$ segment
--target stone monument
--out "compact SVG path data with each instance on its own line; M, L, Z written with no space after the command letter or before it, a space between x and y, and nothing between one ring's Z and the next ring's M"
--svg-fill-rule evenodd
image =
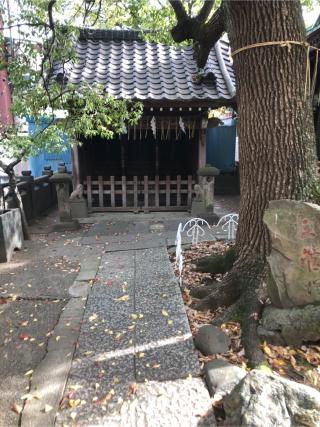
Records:
M268 258L271 273L267 279L268 293L272 304L265 308L262 315L261 324L258 328L258 332L262 340L271 342L271 344L300 346L305 341L319 341L320 335L320 206L314 204L291 200L278 200L269 202L269 206L264 215L264 221L268 228L271 238L271 252Z
M320 303L320 206L313 204L291 200L278 200L269 202L269 206L264 215L264 221L270 231L272 247L271 253L268 259L272 275L268 284L270 297L274 306L285 308L315 303Z

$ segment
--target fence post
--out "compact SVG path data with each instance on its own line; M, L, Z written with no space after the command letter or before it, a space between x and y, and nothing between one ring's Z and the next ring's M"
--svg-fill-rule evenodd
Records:
M34 177L30 174L33 173L29 170L23 170L19 179L20 183L25 183L25 191L26 193L24 198L23 190L23 186L21 189L21 197L26 216L28 220L34 220L37 215L37 208L35 203L34 190ZM19 184L18 187L19 190Z

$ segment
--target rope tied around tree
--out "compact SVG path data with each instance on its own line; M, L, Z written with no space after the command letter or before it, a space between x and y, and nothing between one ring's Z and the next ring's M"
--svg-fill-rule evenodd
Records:
M301 41L286 40L284 41L273 41L256 43L242 47L238 49L231 53L232 58L239 53L253 48L269 46L275 46L286 47L290 51L293 45L298 45L306 48L306 69L305 84L304 99L306 100L308 94L313 95L315 90L318 62L319 53L320 49L310 45L309 43ZM311 84L310 75L310 49L316 50L316 54L315 65Z

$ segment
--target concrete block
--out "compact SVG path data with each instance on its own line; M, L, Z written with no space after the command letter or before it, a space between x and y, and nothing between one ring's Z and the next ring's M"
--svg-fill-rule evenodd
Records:
M0 211L0 262L6 262L10 261L13 253L15 249L21 249L23 245L23 236L21 218L20 210L16 208L17 209L12 209Z
M84 218L88 216L88 210L87 203L85 199L70 199L71 217L74 218Z

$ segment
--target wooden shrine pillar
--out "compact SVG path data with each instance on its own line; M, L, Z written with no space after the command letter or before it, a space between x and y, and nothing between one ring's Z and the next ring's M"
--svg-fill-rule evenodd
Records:
M73 184L73 188L76 188L77 185L80 184L80 175L79 156L79 149L77 144L73 144L71 152L72 162L72 168Z
M121 138L121 173L123 177L125 174L125 142L123 138Z
M198 170L206 165L206 140L207 124L207 120L203 119L202 119L201 123L201 127L199 131L198 153Z

